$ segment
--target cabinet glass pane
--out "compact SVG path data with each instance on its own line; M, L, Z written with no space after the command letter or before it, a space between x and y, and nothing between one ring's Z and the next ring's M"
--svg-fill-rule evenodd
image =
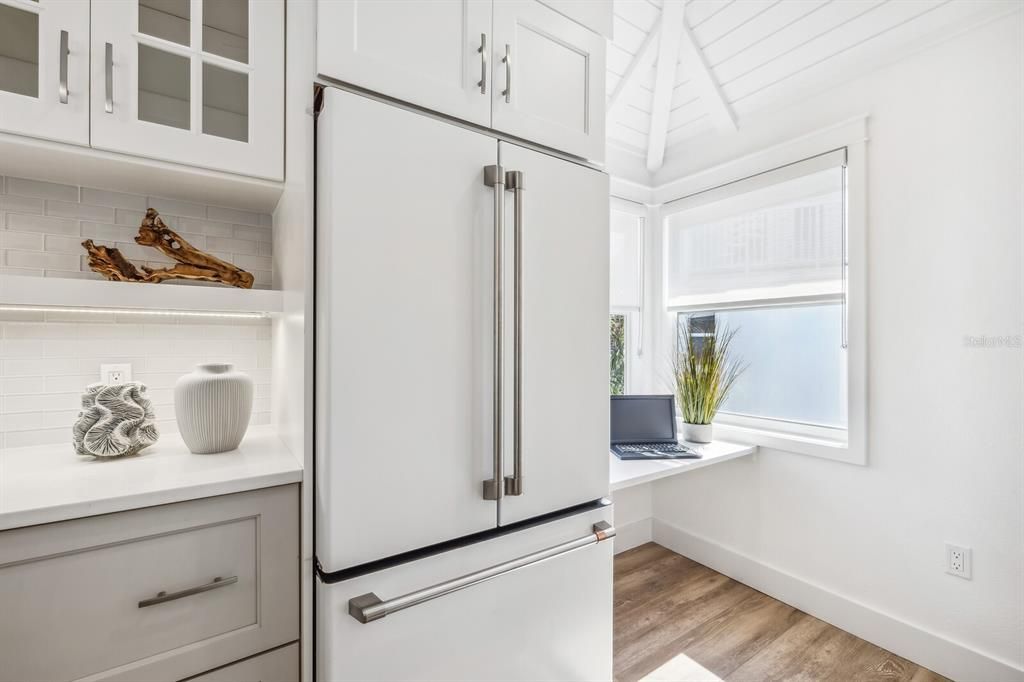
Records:
M138 72L139 81L138 114L139 120L190 130L190 60L186 57L172 54L143 45L139 45Z
M183 45L190 45L190 0L139 0L139 32Z
M203 63L203 133L240 141L247 142L249 122L248 109L248 74L230 71L210 64Z
M17 9L4 5L0 5L0 90L31 97L38 97L39 67L38 49L39 17L35 13Z
M206 0L203 4L203 50L208 53L219 55L239 62L248 63L249 7L249 0Z

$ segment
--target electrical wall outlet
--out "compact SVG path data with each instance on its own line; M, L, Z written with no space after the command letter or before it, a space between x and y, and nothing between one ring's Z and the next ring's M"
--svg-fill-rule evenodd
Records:
M130 382L132 377L132 369L131 364L100 364L100 382L110 384L118 384Z
M972 577L972 552L971 548L946 543L946 572L955 576L970 580Z

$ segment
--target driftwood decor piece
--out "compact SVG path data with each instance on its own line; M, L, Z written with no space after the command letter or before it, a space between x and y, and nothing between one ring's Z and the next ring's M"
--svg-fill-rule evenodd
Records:
M155 209L149 208L139 228L139 234L134 238L137 244L154 248L178 263L168 268L136 267L123 256L118 249L96 244L90 239L81 243L89 255L89 267L111 281L126 281L158 283L168 279L180 279L215 282L246 289L252 288L254 279L252 274L195 248L175 232L166 226Z

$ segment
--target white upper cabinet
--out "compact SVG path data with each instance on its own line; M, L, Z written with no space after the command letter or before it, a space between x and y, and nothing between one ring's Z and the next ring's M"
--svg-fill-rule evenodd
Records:
M276 0L92 0L92 40L91 93L92 147L207 168L277 180L283 179L284 5Z
M482 0L320 0L318 7L318 71L323 75L484 126L490 126L490 60L491 2Z
M604 157L604 95L605 38L535 0L318 0L318 70L321 75L587 159L601 161Z
M60 0L0 0L0 130L86 146L89 141L88 81L89 77L89 3Z
M605 130L605 39L534 0L494 0L495 86L493 90L492 126L496 129L536 143L596 161L604 160Z

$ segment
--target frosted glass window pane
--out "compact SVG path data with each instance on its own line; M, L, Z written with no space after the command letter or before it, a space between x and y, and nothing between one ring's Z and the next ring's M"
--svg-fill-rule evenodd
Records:
M190 0L139 0L138 16L139 26L139 32L183 45L190 45Z
M139 120L190 130L190 60L186 57L172 54L140 44L138 49L139 59L139 87L138 116Z
M748 365L722 408L722 412L840 428L847 428L847 397L846 352L842 347L841 330L842 305L837 303L810 306L772 307L694 314L701 318L713 317L713 326L737 330L731 348L735 358ZM679 314L680 329L684 329L686 314Z
M39 71L39 16L35 13L17 9L4 5L0 5L0 90L33 98L38 97Z
M248 75L228 70L208 64L203 64L203 133L244 142L248 141L249 118L248 113Z
M640 298L640 234L642 219L635 215L611 209L610 222L611 229L610 240L610 301L612 306L621 307L639 307L641 303Z
M836 167L670 215L666 218L668 255L667 289L668 305L688 305L709 300L747 300L806 294L841 293L843 221L844 216L842 168Z
M249 39L249 0L205 0L203 4L203 50L208 53L219 55L243 63L248 63Z

